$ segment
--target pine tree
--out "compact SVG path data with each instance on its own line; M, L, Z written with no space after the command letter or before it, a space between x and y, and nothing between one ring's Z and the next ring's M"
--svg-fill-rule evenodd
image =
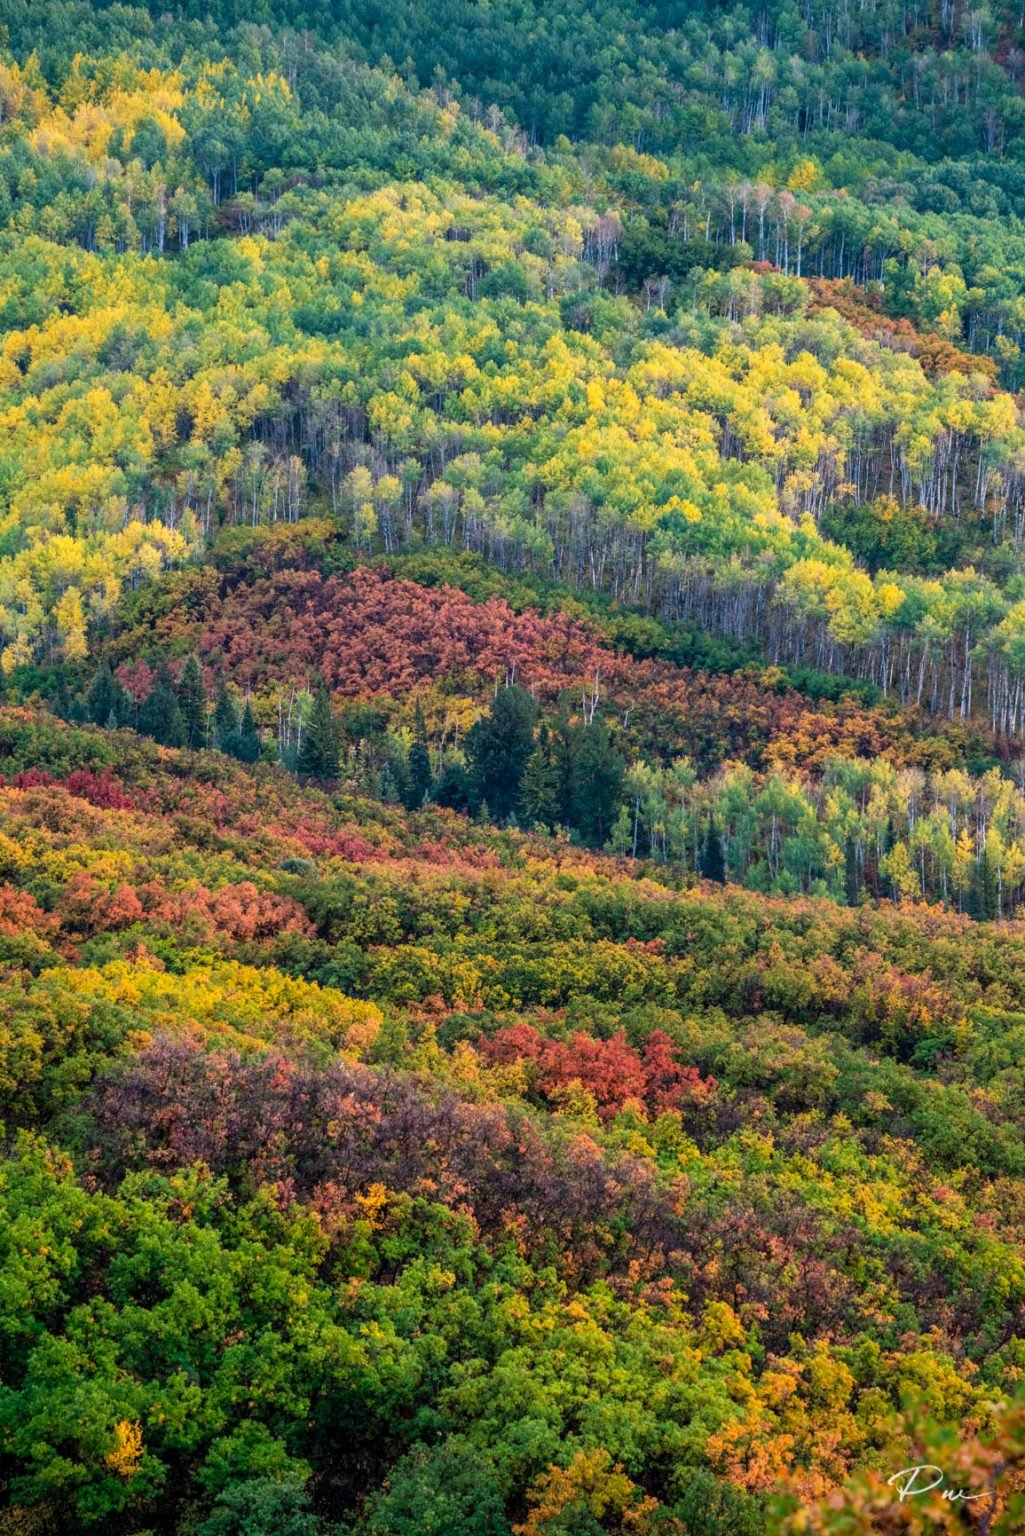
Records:
M122 710L124 706L125 692L114 677L109 661L104 659L95 673L86 697L86 706L89 720L100 726L107 726L111 715L120 723Z
M213 718L214 742L220 751L234 755L238 745L239 719L238 707L228 688L226 679L223 675L219 678Z
M166 664L162 664L158 671L153 687L140 709L139 726L141 731L163 745L182 748L186 741L186 728L172 679Z
M844 876L845 896L847 904L852 907L859 905L861 881L860 883L857 849L854 839L848 838L845 845L845 867Z
M520 686L514 684L499 690L489 714L482 716L468 732L466 746L476 795L489 806L492 816L499 822L505 822L515 809L526 763L532 751L537 709L533 698Z
M558 789L558 775L549 732L546 724L542 721L536 743L526 763L520 787L519 806L525 824L550 828L558 815L559 804Z
M557 719L552 735L552 755L556 778L557 821L561 826L569 826L574 820L573 793L573 766L584 727L571 725L568 715L563 710Z
M603 846L615 821L621 797L625 768L624 760L613 746L604 720L598 717L582 731L578 749L574 757L571 780L573 793L573 820L585 841L596 846Z
M235 740L234 754L244 763L253 763L259 760L261 749L261 740L250 703L247 699L243 712L240 725Z
M700 872L703 878L722 884L725 883L726 875L721 830L716 820L712 818L708 824L700 861Z
M62 671L58 679L56 687L50 701L50 706L53 712L61 719L69 722L72 718L73 704L65 675Z
M382 767L379 775L380 797L383 803L390 805L394 805L402 802L402 787L393 761L386 761Z
M984 845L978 856L974 869L969 893L968 910L971 916L981 921L991 921L997 916L998 904L998 890L997 873L988 850Z
M419 701L416 706L414 728L414 740L409 753L408 768L408 791L407 808L412 810L421 807L430 791L433 778L426 736L426 725Z
M466 769L459 761L452 761L445 765L434 788L432 797L437 805L461 812L471 812L474 804L473 787Z
M323 779L337 779L339 771L339 736L337 724L326 687L320 686L304 731L297 766L300 775Z
M183 668L178 684L177 695L185 732L185 745L191 749L202 747L206 741L208 703L201 670L195 654L189 656Z

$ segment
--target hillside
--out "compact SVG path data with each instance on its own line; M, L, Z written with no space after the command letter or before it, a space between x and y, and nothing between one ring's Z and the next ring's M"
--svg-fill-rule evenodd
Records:
M1012 6L810 0L808 4L516 3L0 1L0 1536L999 1536L1025 1531L1025 117L1022 19ZM939 1466L943 1483L900 1500L893 1474Z

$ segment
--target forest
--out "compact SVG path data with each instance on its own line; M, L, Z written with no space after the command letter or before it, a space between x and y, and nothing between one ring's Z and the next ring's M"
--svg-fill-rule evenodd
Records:
M1025 50L1022 14L1006 0L569 0L555 9L527 0L0 0L0 1536L1021 1536L1025 1525ZM919 1466L942 1476L904 1498L893 1477Z

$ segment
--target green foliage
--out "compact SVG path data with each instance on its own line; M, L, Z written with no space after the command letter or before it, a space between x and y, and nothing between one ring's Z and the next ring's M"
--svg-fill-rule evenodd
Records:
M297 762L297 769L300 774L328 780L337 778L339 770L339 751L338 728L327 689L322 685L317 692L303 735Z
M242 762L252 764L259 759L261 748L261 741L250 701L247 700L242 712L237 740L233 747L233 754ZM331 760L329 755L326 760L329 765Z
M611 831L621 796L625 766L623 759L612 744L607 725L602 717L596 716L589 725L578 727L579 737L573 753L571 776L571 792L575 821L586 841L601 846Z
M251 1477L240 1479L218 1493L212 1514L199 1526L199 1536L324 1536L324 1526L312 1513L304 1484L301 1480L287 1481Z
M142 703L139 712L139 729L163 746L181 747L187 744L188 734L186 723L170 673L165 665L157 673L153 687Z
M370 1498L361 1528L369 1536L425 1536L429 1533L457 1533L461 1536L511 1536L511 1527L505 1515L505 1502L493 1465L468 1443L453 1439L433 1448L419 1447L408 1453L394 1466L383 1489Z
M831 1536L901 1523L954 1533L977 1508L994 1536L1021 1528L1025 1287L1025 766L1025 413L1025 124L1012 8L695 3L349 0L3 1L0 15L0 973L0 1529L16 1536ZM887 1470L925 1460L948 1468L987 1502L895 1504Z
M490 710L472 728L467 737L466 745L474 791L480 801L486 804L491 815L500 822L510 816L516 807L525 770L533 749L533 737L538 708L529 693L517 684L509 684L497 690Z
M558 791L558 773L547 724L542 721L533 750L525 763L519 790L519 809L524 825L550 829L557 818L559 806Z
M183 668L178 684L177 693L184 731L184 743L187 747L195 749L206 744L208 716L208 703L200 666L196 657L190 654Z
M229 690L226 677L222 674L219 678L213 717L213 727L214 743L222 752L231 752L239 729L240 719L237 705Z
M108 727L112 719L117 724L128 723L129 705L124 691L114 678L109 661L105 657L97 670L89 687L85 702L88 718L98 725Z
M433 777L426 737L426 728L422 710L418 702L414 719L414 739L410 749L408 773L409 793L407 802L409 809L415 809L422 805L431 789Z

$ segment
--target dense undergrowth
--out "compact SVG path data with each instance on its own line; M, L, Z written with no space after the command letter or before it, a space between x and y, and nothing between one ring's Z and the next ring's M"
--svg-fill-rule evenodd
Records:
M0 2L0 1536L912 1536L932 1530L1014 1536L1025 1527L1025 585L1025 258L1021 18L1006 4L599 4L200 3ZM972 1498L896 1497L889 1477L923 1463Z

